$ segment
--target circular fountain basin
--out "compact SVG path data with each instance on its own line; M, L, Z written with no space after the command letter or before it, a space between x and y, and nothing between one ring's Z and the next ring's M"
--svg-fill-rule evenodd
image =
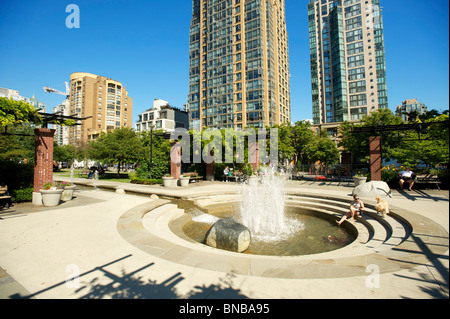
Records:
M336 250L348 245L356 239L357 235L355 230L351 228L338 227L332 218L330 220L329 215L298 207L288 206L285 210L285 215L291 228L288 234L279 234L271 236L265 236L256 234L252 234L252 240L249 247L243 254L277 256L295 256L315 254ZM202 211L196 206L185 201L183 204L177 203L179 206L183 206L185 213L191 215L191 220L188 221L180 228L185 235L199 243L204 244L205 235L216 220L220 218L232 218L238 222L242 222L235 204L220 205L211 210L215 212L212 215Z
M325 252L302 255L280 256L237 253L209 247L187 236L182 229L192 221L192 215L186 213L183 205L194 203L208 214L221 217L225 206L233 206L241 200L237 193L221 194L213 194L209 193L179 201L180 206L173 201L160 198L129 209L118 220L117 229L123 238L139 249L153 256L175 263L196 268L243 275L287 279L340 278L360 276L367 276L366 267L375 264L379 267L380 274L412 268L430 261L429 256L423 252L424 245L430 248L436 256L443 254L448 250L448 234L441 226L427 218L402 208L391 206L391 213L384 218L375 212L375 201L365 200L366 208L365 215L354 222L344 222L341 227L356 238L353 242L341 248ZM334 222L348 211L349 196L332 196L320 194L307 194L291 190L285 195L286 205L300 208L326 221Z

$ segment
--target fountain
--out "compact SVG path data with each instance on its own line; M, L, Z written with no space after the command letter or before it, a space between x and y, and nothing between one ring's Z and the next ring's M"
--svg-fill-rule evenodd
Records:
M70 179L72 186L74 183L74 166L72 162L71 169Z
M255 185L236 184L208 185L187 197L176 196L156 199L126 211L118 221L117 230L129 242L148 254L176 263L202 269L234 274L286 279L335 278L358 276L367 276L366 267L369 260L380 260L383 264L382 272L387 272L414 264L403 260L405 251L411 251L413 255L408 255L405 260L411 260L417 257L416 244L408 239L415 227L422 227L423 217L398 207L385 218L377 214L374 202L367 199L364 217L354 222L346 222L339 228L335 221L349 210L349 196L336 194L332 192L319 192L302 187L296 187L297 183L288 181L273 171L263 171ZM213 248L205 242L206 233L219 221L232 219L251 230L251 242L246 251L238 252L222 247ZM448 246L448 235L445 231L443 237L447 238L447 246L441 245L444 249ZM229 235L216 232L216 238Z
M352 242L355 237L344 229L340 228L325 214L302 207L297 204L291 205L287 199L286 188L287 177L282 171L277 172L274 168L262 167L256 183L240 184L240 190L235 199L215 205L211 205L211 199L206 199L206 205L199 202L193 205L181 200L173 202L192 216L192 220L183 226L183 232L189 237L201 243L207 243L208 230L222 218L228 219L230 218L248 228L251 234L251 242L245 254L293 256L323 252L340 248ZM237 240L232 235L228 240Z
M93 188L94 190L98 190L98 187L97 186L99 177L98 176L98 172L96 169L94 172L94 181L93 186L94 184Z
M251 230L253 236L268 241L274 241L289 237L294 233L304 227L302 223L295 219L287 219L285 215L285 191L284 193L286 179L282 172L276 172L274 168L263 167L259 176L259 183L251 184L243 184L241 191L242 201L240 207L240 216L241 222Z
M285 182L284 201L284 225L289 224L296 219L299 227L288 239L278 238L265 242L257 238L269 236L252 236L252 241L248 249L241 253L205 245L205 235L219 219L231 218L242 223L242 210L247 199L241 196L245 194L247 185L225 185L234 191L224 192L224 185L217 185L217 192L211 192L208 185L204 189L186 198L156 199L128 210L120 218L117 224L117 230L125 240L150 255L175 263L201 269L217 271L247 276L256 276L268 278L299 279L340 278L358 276L367 276L367 265L371 262L382 262L381 272L385 273L419 264L409 262L423 255L421 248L412 240L407 240L416 228L424 231L424 224L431 228L427 233L428 238L436 238L436 247L442 247L442 254L448 246L448 233L439 225L417 214L395 206L393 212L384 218L377 214L374 201L367 199L364 217L356 222L345 222L340 228L334 222L348 210L350 196L311 191L302 187L295 187L297 183ZM265 177L262 177L259 186L262 192ZM265 227L263 222L257 222L261 230ZM422 263L430 262L424 255ZM433 232L443 237L432 236ZM258 217L253 217L253 221L258 221ZM285 225L277 229L285 229Z

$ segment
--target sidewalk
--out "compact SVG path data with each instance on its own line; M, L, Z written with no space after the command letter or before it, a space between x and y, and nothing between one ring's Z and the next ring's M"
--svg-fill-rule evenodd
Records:
M206 298L291 298L295 299L308 298L395 298L448 298L448 245L446 254L426 264L421 264L414 268L380 275L380 287L368 288L366 284L367 276L323 279L284 279L246 276L196 268L168 261L145 253L123 239L117 231L117 220L130 208L149 202L151 194L174 197L202 196L214 193L235 193L239 186L235 183L207 182L192 184L185 188L165 188L161 186L148 186L100 181L98 187L114 190L119 186L128 194L119 194L112 191L96 191L86 187L76 192L76 199L53 208L37 207L30 204L18 204L0 213L0 298ZM442 190L399 192L394 190L390 202L397 207L405 207L438 223L449 233L449 192ZM298 181L290 181L286 189L295 189L307 193L316 192L350 197L353 188L349 185ZM92 180L74 179L75 184L92 183ZM70 180L62 177L58 180Z

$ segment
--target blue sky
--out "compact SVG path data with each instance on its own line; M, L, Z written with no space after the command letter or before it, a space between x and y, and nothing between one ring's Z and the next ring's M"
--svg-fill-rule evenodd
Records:
M46 103L48 111L64 99L61 95L45 93L41 87L48 86L64 91L71 72L88 72L108 77L123 82L133 100L133 124L139 113L152 106L152 101L156 98L167 100L174 106L182 107L186 103L188 92L189 28L191 16L191 0L158 1L150 0L56 0L31 1L27 0L0 0L0 87L19 90L21 95L31 97L34 93L38 99ZM405 99L416 98L430 107L442 111L449 108L449 0L380 0L384 10L385 39L389 106L392 110ZM312 118L307 15L307 0L286 0L287 26L289 37L291 82L292 122ZM67 15L64 8L72 2L80 7L80 29L68 29L65 23Z

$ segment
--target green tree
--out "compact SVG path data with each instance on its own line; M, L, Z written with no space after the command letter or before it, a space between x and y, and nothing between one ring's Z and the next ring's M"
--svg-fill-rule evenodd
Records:
M118 168L117 175L119 176L122 165L128 163L136 163L142 156L142 145L141 141L135 133L135 132L128 128L119 128L107 133L102 133L99 138L89 143L89 150L90 158L100 161L118 164Z
M306 154L305 155L306 150L306 146L312 142L315 138L315 134L311 128L310 122L306 121L298 121L292 128L292 135L291 139L294 150L295 161L305 164L308 164L308 160Z
M75 156L75 147L72 145L61 145L63 146L55 145L53 151L53 158L55 161L66 162L72 162Z
M0 96L0 127L6 127L6 126L24 123L33 123L38 124L42 123L42 118L35 107L23 101L16 101L12 99L8 99Z
M140 162L141 164L136 171L139 178L146 179L160 179L165 174L170 172L170 152L171 146L170 141L165 139L161 134L162 130L153 131L153 137L151 131L145 131L141 133L140 138L142 145L142 154Z
M448 121L447 123L437 124L430 126L424 130L420 131L420 140L418 132L412 131L407 131L402 134L402 139L398 145L391 150L392 156L399 162L405 165L413 167L422 164L433 167L442 164L448 166L449 158L449 139L448 114L443 114L435 117L431 117L424 123Z
M9 99L0 96L0 159L22 160L26 158L29 160L33 160L35 155L34 152L34 134L33 129L30 123L39 124L42 122L42 118L35 107L23 101L17 101Z
M17 124L8 126L8 134L0 134L0 159L7 160L13 160L18 161L22 160L26 158L29 161L34 161L35 155L35 140L33 127L28 123Z
M278 129L278 155L280 163L284 163L286 161L291 161L294 157L297 152L296 148L293 142L294 134L294 127L290 124L282 124L274 126L274 128Z
M337 147L335 141L331 140L326 131L322 131L318 134L314 134L312 138L305 144L304 149L303 159L304 163L314 163L318 161L326 165L332 164L338 162L340 157L339 151Z

